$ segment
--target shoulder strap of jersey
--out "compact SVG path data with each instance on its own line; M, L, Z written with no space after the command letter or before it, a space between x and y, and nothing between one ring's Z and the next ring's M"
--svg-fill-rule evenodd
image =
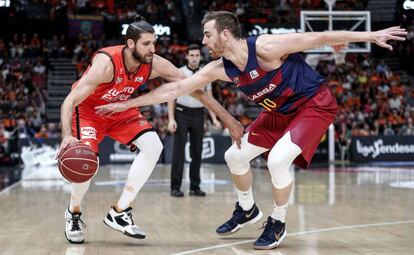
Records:
M258 37L259 36L251 36L246 39L248 48L248 62L245 71L250 71L258 67L258 64L256 52L256 41Z

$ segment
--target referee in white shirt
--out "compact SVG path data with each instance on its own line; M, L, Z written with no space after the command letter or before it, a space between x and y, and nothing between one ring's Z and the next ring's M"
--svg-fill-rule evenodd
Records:
M189 95L185 95L177 98L176 102L174 101L168 103L168 115L169 119L168 128L170 132L174 133L174 141L172 161L171 172L171 191L170 195L174 197L183 197L184 193L180 190L181 188L185 158L185 146L188 134L190 138L190 154L191 158L190 169L190 195L199 196L204 196L207 194L200 189L200 171L202 148L202 143L204 132L204 106L198 101ZM201 50L198 45L193 44L189 46L186 53L187 65L180 68L187 76L191 76L200 69ZM220 123L213 112L209 112L214 125L220 128ZM209 94L212 95L211 84L206 87Z

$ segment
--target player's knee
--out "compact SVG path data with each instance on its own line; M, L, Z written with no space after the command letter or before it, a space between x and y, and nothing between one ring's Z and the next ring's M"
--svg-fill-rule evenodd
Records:
M145 150L145 154L147 155L158 159L161 154L161 153L163 149L163 145L159 138L157 136L157 139L154 139L151 144L148 144L144 150Z
M249 161L243 154L235 145L233 145L225 152L224 157L226 162L229 167L232 174L238 175L242 175L246 173L249 169L250 168Z
M157 134L154 132L155 133L150 132L152 133L147 133L133 142L138 148L140 151L140 153L144 153L146 157L151 159L158 160L159 156L160 156L163 149L163 145Z
M289 172L292 161L284 157L276 157L270 158L269 156L267 164L269 171L271 175L271 179L273 186L277 189L281 189L287 187L292 182L292 178L290 172Z

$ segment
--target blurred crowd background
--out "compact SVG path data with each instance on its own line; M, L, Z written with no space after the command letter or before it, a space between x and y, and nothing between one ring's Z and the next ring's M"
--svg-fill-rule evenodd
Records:
M121 33L122 24L129 23L136 14L142 15L153 24L163 24L170 27L172 33L167 36L160 36L155 51L179 67L185 65L185 51L188 44L195 43L201 44L201 32L200 19L206 12L216 10L226 10L234 12L239 18L246 37L248 29L257 24L277 24L283 27L299 27L299 10L327 10L326 2L319 0L290 0L252 1L218 0L214 1L200 0L111 1L75 0L61 1L22 0L12 2L9 7L0 7L0 21L4 24L0 34L0 157L6 153L8 141L14 136L27 137L39 140L46 138L60 138L60 122L47 117L47 105L51 97L48 93L48 79L51 68L51 61L55 59L66 59L75 67L77 77L81 76L89 64L91 55L99 48L124 42ZM349 145L351 136L388 135L414 135L414 90L412 76L414 72L414 22L412 17L399 8L400 1L396 1L396 6L393 21L373 23L373 29L385 27L389 25L403 25L409 30L406 42L395 43L393 52L373 47L371 54L347 54L345 63L337 63L331 58L320 60L314 68L324 76L337 97L339 110L335 123L336 137L337 144L346 149ZM212 87L215 98L234 116L246 126L255 118L260 110L231 84L223 82L215 82ZM167 129L167 108L165 104L142 108L144 112L157 129L161 137L169 135ZM336 2L334 10L366 10L369 4L368 0L345 0ZM95 21L91 29L77 28L76 21L81 16ZM146 83L136 94L145 93L164 82L157 79ZM227 134L226 127L216 130L207 119L205 128L206 134ZM202 63L207 63L211 60L207 49L202 48Z

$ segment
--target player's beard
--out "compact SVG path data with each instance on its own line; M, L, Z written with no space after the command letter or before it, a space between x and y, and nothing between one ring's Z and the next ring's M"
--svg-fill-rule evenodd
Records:
M210 54L213 60L217 59L223 56L224 54L224 44L219 37L218 41L215 42L212 48L210 48Z
M135 48L133 52L132 50L132 55L136 61L137 60L140 63L147 63L147 64L152 62L153 56L153 54L149 54L143 55L139 53Z

